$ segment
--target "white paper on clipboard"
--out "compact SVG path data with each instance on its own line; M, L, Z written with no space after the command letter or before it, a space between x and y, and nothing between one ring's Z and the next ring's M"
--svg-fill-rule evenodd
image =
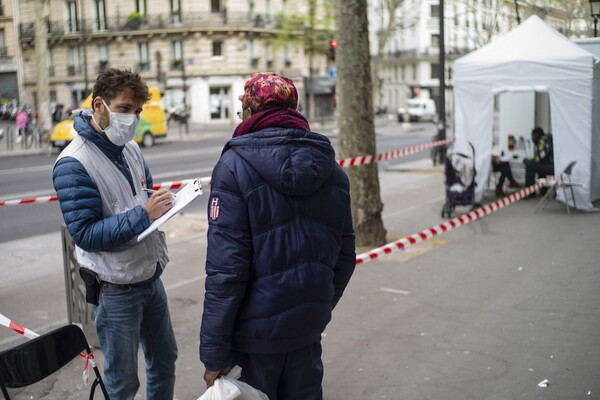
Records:
M139 242L180 211L204 192L198 178L196 178L180 190L175 196L173 207L160 217L153 221L148 228L138 235L137 241Z

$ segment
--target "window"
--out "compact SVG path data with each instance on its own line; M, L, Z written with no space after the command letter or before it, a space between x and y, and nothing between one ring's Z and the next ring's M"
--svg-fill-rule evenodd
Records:
M412 73L412 79L415 80L417 79L417 64L413 64Z
M78 32L78 25L77 4L75 1L67 1L65 4L65 32L69 33Z
M181 40L175 40L177 41L172 41L171 46L171 70L183 70L183 45Z
M135 0L136 4L136 11L141 14L144 15L148 14L147 13L147 7L146 0Z
M180 0L170 0L170 23L175 24L181 23L181 7Z
M69 47L67 51L68 59L68 75L77 75L81 74L81 64L80 49L79 45L74 47Z
M401 80L404 81L405 79L405 65L401 65Z
M249 40L248 45L248 57L250 61L250 67L253 68L257 68L258 66L259 59L256 55L255 48L255 41L253 40Z
M7 56L7 50L5 40L5 32L4 28L1 28L0 31L0 57L4 57Z
M219 40L216 40L212 42L212 56L215 57L223 57L223 42Z
M222 11L222 7L221 0L211 0L211 12L216 13L218 13Z
M47 47L47 65L49 73L49 76L55 76L54 57L52 48Z
M439 76L439 71L440 67L438 63L431 63L431 73L430 78L433 79L439 79L440 75Z
M439 34L431 34L431 47L435 48L439 47Z
M109 64L108 48L106 44L96 45L97 68L98 73L107 68Z
M146 71L150 70L149 53L149 46L147 42L139 42L137 45L137 69L140 71Z
M439 5L437 4L432 4L434 5L430 5L430 17L433 18L438 18L439 16Z
M291 67L292 63L292 61L290 55L290 50L289 45L286 44L284 47L284 59L285 67Z
M271 15L271 1L269 0L265 0L265 13L267 18L269 18Z
M94 24L94 28L99 31L106 30L107 26L106 21L106 15L105 0L95 0L94 5L94 11L95 17Z
M209 95L210 115L211 120L229 120L230 104L229 87L211 87L209 91Z
M267 43L265 46L265 52L266 64L266 68L270 70L271 69L273 68L272 49L272 48L271 44Z

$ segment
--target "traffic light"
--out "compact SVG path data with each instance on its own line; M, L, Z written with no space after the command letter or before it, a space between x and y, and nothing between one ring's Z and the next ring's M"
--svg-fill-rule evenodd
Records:
M335 52L337 45L337 41L335 40L330 40L329 43L329 58L331 62L335 62Z

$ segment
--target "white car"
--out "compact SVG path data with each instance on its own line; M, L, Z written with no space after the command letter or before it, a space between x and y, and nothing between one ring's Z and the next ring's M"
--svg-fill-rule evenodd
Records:
M435 121L437 117L437 111L435 102L431 99L410 99L407 101L408 107L408 113L410 121Z

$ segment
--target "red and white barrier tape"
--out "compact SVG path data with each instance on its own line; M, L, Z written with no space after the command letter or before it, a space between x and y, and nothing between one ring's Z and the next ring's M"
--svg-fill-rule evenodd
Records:
M451 138L449 139L441 140L396 150L376 155L363 156L338 160L338 164L342 167L364 165L400 157L412 154L434 147L450 143L456 139Z
M7 205L12 205L34 203L42 203L46 202L57 201L58 199L56 195L50 196L43 196L34 198L14 200L0 201L0 206ZM174 181L154 184L152 189L157 190L161 188L172 189L176 189L180 188L193 181L195 179L188 179L180 181ZM200 178L200 182L204 185L210 185L211 177L204 177Z
M36 338L40 335L12 321L6 317L4 315L0 314L0 325L6 326L7 327L20 334L25 336L30 339Z
M442 140L401 149L379 154L376 156L364 156L339 160L337 161L341 167L363 165L390 159L397 158L408 155L430 148L449 143L456 139L452 138L450 139ZM59 200L55 194L50 196L43 196L34 198L0 201L0 206L9 205L27 204L32 203L42 203L55 201ZM168 189L178 189L194 180L192 178L180 181L163 182L153 185L153 189L156 190L163 188ZM211 177L204 177L199 179L203 185L208 186L211 184Z
M489 204L474 210L468 213L433 227L378 248L372 250L368 252L361 254L356 257L356 264L362 264L387 254L404 249L409 246L473 221L500 209L517 201L534 192L544 186L550 180L539 180L537 183Z
M152 189L157 190L164 188L165 189L177 189L182 187L195 180L193 179L186 179L186 180L166 182L155 184L153 185ZM204 186L205 185L210 185L211 177L204 177L199 179L200 183Z
M46 202L57 201L58 199L56 195L51 195L53 196L43 196L34 198L26 199L9 200L5 201L0 201L0 206L5 205L15 205L19 204L36 203L42 203Z

